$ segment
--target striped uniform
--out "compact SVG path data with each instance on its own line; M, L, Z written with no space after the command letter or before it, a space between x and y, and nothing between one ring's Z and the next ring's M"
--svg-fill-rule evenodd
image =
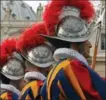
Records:
M22 89L22 93L21 100L35 100L36 99L37 100L38 97L38 100L39 100L39 93L40 89L43 84L43 82L41 81L36 80L31 82L30 82Z
M75 59L71 61L67 60L65 60L59 63L56 67L51 70L44 85L43 86L40 93L42 97L42 100L74 100L106 100L106 81L101 78L97 73L93 71L90 67L86 66L78 60L76 59Z

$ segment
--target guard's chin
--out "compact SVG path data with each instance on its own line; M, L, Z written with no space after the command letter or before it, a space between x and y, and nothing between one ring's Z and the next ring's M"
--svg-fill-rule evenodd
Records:
M91 57L89 56L91 55L87 54L85 55L84 55L86 59L89 59Z

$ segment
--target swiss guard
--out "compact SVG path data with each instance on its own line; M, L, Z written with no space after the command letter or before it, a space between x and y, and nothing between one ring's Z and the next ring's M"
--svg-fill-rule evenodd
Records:
M55 52L53 56L57 63L55 67L49 73L46 81L42 87L40 92L42 100L106 100L106 81L101 78L96 72L91 69L86 59L87 58L89 57L89 50L91 47L91 43L87 40L90 38L91 34L89 31L89 25L93 18L95 13L93 6L89 0L53 0L46 6L43 17L48 34L49 35L42 35L45 37L56 47L58 48Z
M25 68L26 72L26 73L24 77L24 78L27 83L23 89L22 88L22 93L21 100L39 100L39 93L40 89L43 84L43 82L46 78L47 75L51 68L53 63L54 63L53 54L53 48L55 48L51 45L52 44L46 41L45 40L42 36L39 36L39 34L44 33L42 34L46 34L45 27L44 28L44 23L40 22L42 23L38 23L34 24L31 28L25 30L20 37L17 43L17 48L21 53L26 60L25 59L26 70Z
M2 42L4 43L1 44L0 51L1 51L0 54L0 63L1 67L0 76L1 77L0 80L1 81L0 88L0 100L19 100L20 95L21 97L21 92L19 91L21 83L21 81L24 76L25 67L24 64L24 60L22 56L17 52L16 47L16 40L14 39L8 39Z

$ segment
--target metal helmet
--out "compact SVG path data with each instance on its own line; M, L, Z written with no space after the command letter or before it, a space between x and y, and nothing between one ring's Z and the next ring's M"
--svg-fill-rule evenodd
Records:
M1 71L1 73L9 79L12 80L17 80L21 79L24 75L24 66L25 68L24 64L24 60L22 56L20 55L16 49L16 40L14 39L8 39L4 41L1 45L1 53L0 62L2 66Z
M5 76L11 80L18 80L22 78L23 78L24 74L24 70L20 63L14 60L15 61L11 60L13 61L9 61L9 63L3 67L1 73Z
M22 78L23 78L24 74L24 66L22 57L17 53L15 51L13 55L16 55L11 57L13 58L9 58L8 62L3 66L1 72L3 75L11 80L18 80Z
M41 68L45 68L51 66L53 64L54 60L52 56L53 56L54 47L44 39L45 38L39 35L39 34L43 33L47 33L46 32L45 28L44 23L38 23L36 24L28 30L24 31L22 35L18 41L17 43L17 47L20 51L24 58L34 65Z
M93 6L89 0L85 0L84 2L80 0L60 0L56 1L52 0L47 6L47 9L45 9L43 18L44 18L45 23L46 27L48 30L48 35L42 35L51 39L58 40L59 40L71 42L82 42L88 40L91 35L91 33L90 33L88 28L89 24L89 23L92 19L94 15L94 10Z
M28 61L38 67L44 68L48 67L52 65L54 61L53 56L53 48L49 45L48 44L46 41L44 44L37 46L33 48L29 51L28 50L27 55L24 56Z

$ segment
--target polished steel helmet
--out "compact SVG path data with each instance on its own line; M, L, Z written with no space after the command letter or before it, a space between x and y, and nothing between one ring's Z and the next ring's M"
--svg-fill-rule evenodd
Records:
M11 80L18 80L22 78L23 78L24 74L24 68L23 59L20 54L19 54L15 52L14 52L12 56L10 57L12 58L9 58L8 62L2 67L1 72L3 75Z
M56 36L49 36L43 35L43 36L53 39L54 39L70 42L82 42L88 40L90 38L91 34L88 30L89 30L89 25L86 20L82 19L80 16L80 11L79 9L75 7L66 6L64 7L63 8L59 17L60 21L58 25L57 24L55 31L56 29Z
M46 7L48 8L44 10L43 17L45 24L46 27L48 32L48 35L44 35L43 33L43 36L47 37L47 39L49 38L55 41L58 40L56 41L60 40L66 42L83 42L89 39L91 35L91 31L89 25L90 27L90 22L92 22L92 18L93 20L95 14L95 10L90 0L80 1L82 0L61 0L59 1L51 0Z
M57 34L58 38L62 39L61 40L73 42L81 42L89 39L90 35L90 32L88 32L88 23L84 20L80 18L80 10L78 8L66 6L67 7L65 7L62 9L62 13L60 15L60 20L62 20L62 22L59 22L62 24L59 24L58 30Z
M46 42L44 44L37 46L28 51L26 55L24 55L25 59L26 59L31 63L38 67L43 68L44 68L48 67L52 65L54 61L53 56L53 50L54 52L53 48L54 49L50 43Z

